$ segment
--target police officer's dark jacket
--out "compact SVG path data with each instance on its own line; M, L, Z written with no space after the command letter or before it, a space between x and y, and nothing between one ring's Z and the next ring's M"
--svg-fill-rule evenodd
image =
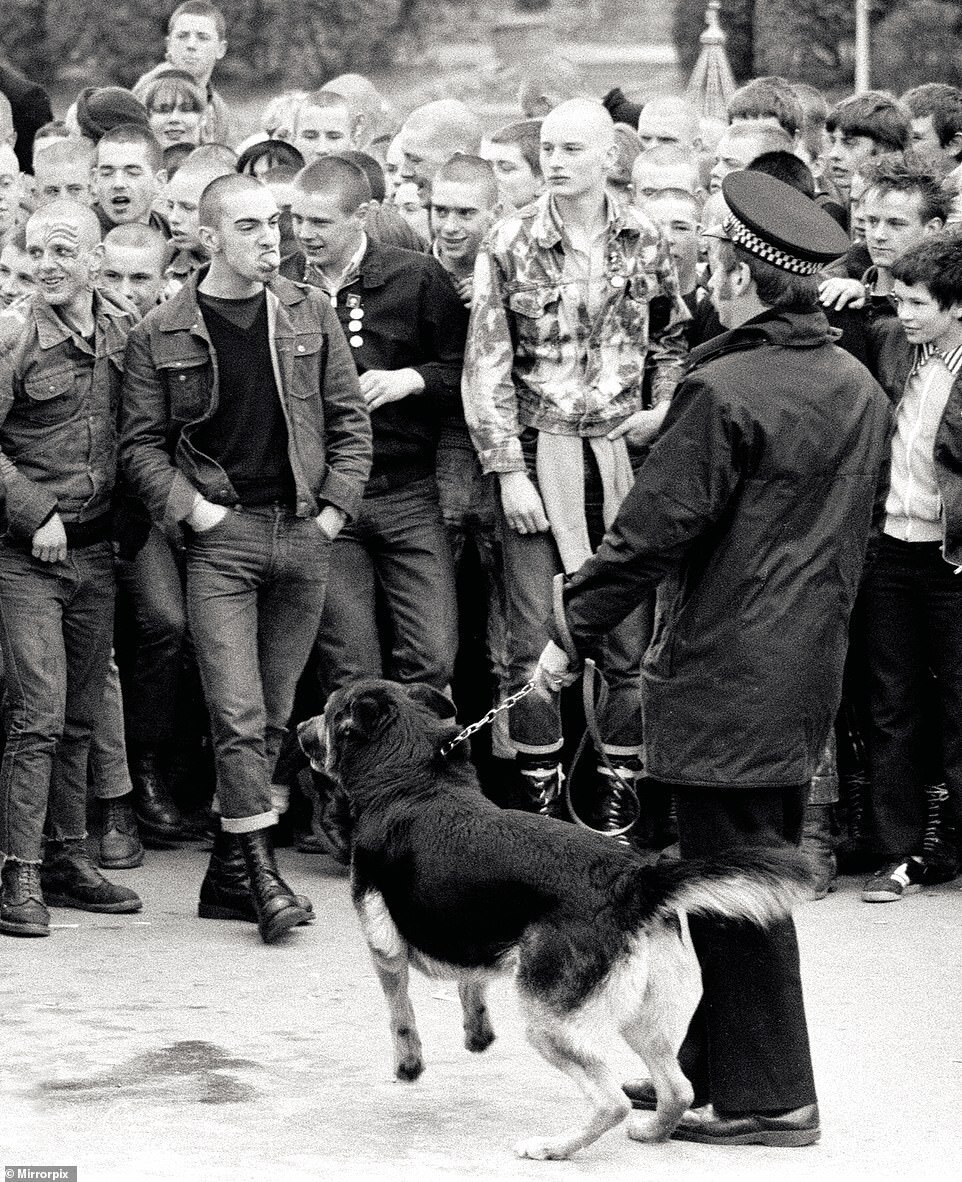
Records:
M585 654L659 583L656 632L643 664L646 743L650 773L668 782L718 788L795 786L810 781L838 704L849 616L858 586L873 518L879 520L886 490L891 410L883 391L863 366L835 345L824 313L768 312L694 350L651 453L597 554L572 577L565 590L565 617L577 649Z

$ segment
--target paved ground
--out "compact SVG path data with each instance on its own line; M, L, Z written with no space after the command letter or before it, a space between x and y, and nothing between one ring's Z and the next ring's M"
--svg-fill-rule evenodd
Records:
M710 1179L766 1182L777 1172L780 1179L940 1179L959 1175L962 1098L962 886L951 884L885 907L860 904L854 879L844 881L840 893L798 910L824 1130L821 1144L802 1150L716 1149L678 1143L645 1148L615 1130L571 1163L519 1163L509 1149L523 1135L564 1126L579 1102L569 1082L546 1068L524 1042L510 989L498 986L491 999L498 1040L483 1057L470 1056L461 1046L457 996L451 985L416 979L413 992L429 1067L418 1083L408 1086L392 1080L384 1008L349 906L345 879L331 873L326 859L282 852L293 882L310 891L321 919L314 928L296 930L282 946L264 947L249 925L198 921L192 913L205 855L193 849L150 855L147 867L117 875L142 893L146 906L141 916L111 918L57 909L50 939L0 940L3 1041L0 1057L0 1155L4 1165L78 1165L82 1182L107 1180L394 1179L624 1179L638 1173L653 1182ZM613 1051L627 1077L638 1069L625 1047Z

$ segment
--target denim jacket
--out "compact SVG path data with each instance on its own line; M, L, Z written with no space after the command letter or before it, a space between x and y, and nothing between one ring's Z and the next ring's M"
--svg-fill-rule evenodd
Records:
M524 471L519 435L526 428L587 437L604 435L641 407L646 356L653 361L652 393L655 403L669 400L679 378L686 349L682 327L691 318L681 296L666 240L642 212L609 204L600 295L589 306L584 284L566 279L564 234L549 194L495 225L478 255L462 388L466 419L485 472Z
M197 301L197 288L207 269L195 274L171 300L150 311L129 335L121 412L121 465L133 492L142 497L153 520L169 530L190 514L197 492L216 504L232 505L239 499L222 467L191 444L194 429L212 416L219 398L217 359ZM268 330L275 378L288 430L288 455L295 481L297 516L315 516L325 504L335 505L351 517L357 512L371 465L371 429L351 353L329 302L317 291L278 277L267 289Z
M77 335L37 293L23 309L23 320L11 320L0 335L0 480L6 529L11 538L28 539L56 511L67 524L89 522L106 515L111 509L117 466L117 412L120 400L126 337L135 320L131 308L98 291L94 295L95 332L92 345Z

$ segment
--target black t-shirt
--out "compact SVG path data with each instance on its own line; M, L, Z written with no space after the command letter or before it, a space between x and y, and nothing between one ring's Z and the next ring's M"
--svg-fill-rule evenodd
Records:
M243 505L260 505L279 502L294 506L295 484L288 456L288 431L274 375L268 338L266 296L263 290L255 296L239 300L224 299L198 292L200 307L216 353L219 376L219 399L216 411L194 434L193 444L225 470Z

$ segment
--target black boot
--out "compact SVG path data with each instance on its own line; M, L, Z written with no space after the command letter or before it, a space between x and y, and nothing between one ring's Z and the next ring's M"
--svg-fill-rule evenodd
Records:
M141 910L142 902L138 895L130 889L110 883L95 866L88 853L84 839L73 839L66 841L47 841L41 871L41 882L44 896L50 905L106 913L133 913Z
M184 829L184 819L171 797L165 781L158 767L155 753L143 751L130 759L130 768L133 791L134 809L141 837L148 848L176 848L186 837Z
M140 839L136 817L133 810L131 793L121 797L102 800L102 833L100 838L98 863L101 868L126 869L138 867L143 863L144 849Z
M237 835L219 830L215 837L210 861L200 889L198 912L199 918L258 922L258 914L253 900L247 867ZM306 924L314 922L315 917L310 899L302 895L294 895L297 904L307 915L300 923Z
M945 784L926 785L927 819L922 846L922 860L924 864L924 884L942 883L954 879L959 871L959 853L957 845L957 836L951 813L951 804L948 791Z
M13 935L30 936L49 936L49 913L44 903L40 879L40 867L35 863L20 862L7 859L2 868L2 895L0 899L0 931Z
M635 783L639 770L636 766L613 764L614 774L604 765L598 767L596 784L598 794L592 810L591 825L598 832L626 846L632 846L630 835L640 815L640 809Z
M543 816L558 817L561 806L561 792L564 779L561 765L553 760L538 760L520 754L517 763L519 777L523 787L523 799L519 806L522 810L537 813Z
M304 923L309 914L298 904L296 896L279 874L269 833L266 828L236 835L250 879L250 889L257 915L259 930L264 943L272 943L291 927Z

